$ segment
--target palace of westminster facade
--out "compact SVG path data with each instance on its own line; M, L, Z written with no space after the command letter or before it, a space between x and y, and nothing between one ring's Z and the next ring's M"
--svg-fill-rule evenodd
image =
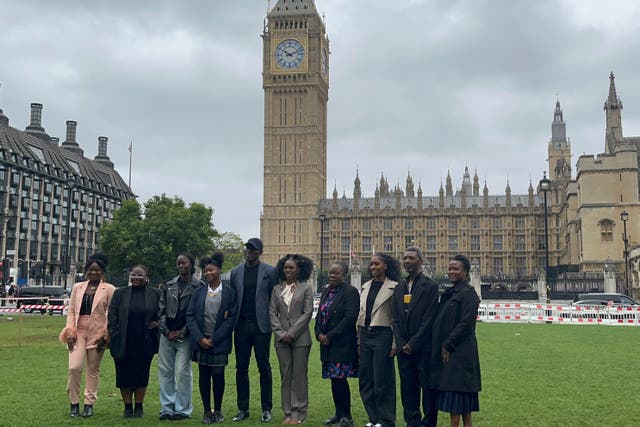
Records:
M490 194L486 184L481 187L476 172L473 178L466 167L460 186L454 184L449 173L437 196L424 195L420 186L416 189L411 176L407 176L404 188L391 188L385 176L380 177L373 197L363 197L360 178L356 172L352 197L339 196L335 188L331 197L326 198L327 144L327 106L329 87L329 43L324 24L312 0L279 0L268 14L263 33L263 86L265 95L264 128L264 198L261 219L261 237L265 243L264 259L272 264L286 253L302 253L309 256L326 269L331 261L339 259L366 266L373 250L400 256L407 245L418 245L425 253L425 262L433 274L444 274L450 257L457 252L477 261L482 275L531 276L543 271L545 263L545 220L544 195L537 182L531 183L525 193L513 194L508 182L502 194ZM606 124L604 154L580 156L573 173L571 162L571 151L560 102L556 102L548 145L548 162L550 187L546 193L550 272L579 271L602 271L607 262L624 273L624 244L621 228L626 225L630 251L640 232L640 202L639 181L640 137L623 137L621 121L622 104L616 92L614 76L611 72L608 96L604 105ZM632 263L633 286L638 287L636 259ZM620 217L623 211L628 213L629 221L624 225Z

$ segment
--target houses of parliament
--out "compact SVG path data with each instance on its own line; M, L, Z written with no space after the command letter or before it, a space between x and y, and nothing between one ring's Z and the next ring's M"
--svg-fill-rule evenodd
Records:
M286 253L304 253L325 266L337 259L366 266L373 250L400 256L406 246L416 245L424 249L426 266L435 275L445 273L449 258L456 253L464 253L477 262L483 275L532 276L543 270L545 265L545 244L548 237L548 261L551 272L578 271L602 271L607 262L620 272L624 271L624 251L623 226L626 226L630 252L640 232L639 162L640 154L640 137L625 137L622 130L622 102L617 94L614 74L610 73L608 94L604 103L605 122L604 152L596 155L581 155L574 166L571 162L571 148L560 102L550 107L551 129L548 145L548 188L540 188L539 182L531 182L525 191L513 192L505 177L505 188L493 193L467 167L462 178L456 180L448 174L437 195L425 195L409 174L403 188L390 185L384 175L379 178L373 198L362 195L360 175L355 171L352 195L339 195L335 189L331 197L326 197L327 167L327 109L330 75L329 41L324 24L312 0L280 0L268 13L263 33L264 145L264 196L261 220L261 237L265 243L264 260L273 263ZM637 283L637 266L632 269L634 288ZM547 202L546 216L548 231L545 235L545 194ZM627 212L629 220L623 222L622 212Z

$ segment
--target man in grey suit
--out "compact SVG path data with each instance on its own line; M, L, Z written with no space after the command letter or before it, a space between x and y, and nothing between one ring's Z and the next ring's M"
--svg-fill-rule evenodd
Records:
M245 245L244 261L232 270L230 276L230 285L236 290L238 305L238 316L236 322L234 337L236 364L236 380L238 413L232 420L241 421L249 417L249 401L250 389L248 372L252 348L253 347L259 371L262 415L261 422L270 422L272 418L272 373L269 360L271 336L271 329L269 317L269 302L272 289L277 282L277 278L273 271L273 267L259 260L263 250L263 242L257 238L250 238Z

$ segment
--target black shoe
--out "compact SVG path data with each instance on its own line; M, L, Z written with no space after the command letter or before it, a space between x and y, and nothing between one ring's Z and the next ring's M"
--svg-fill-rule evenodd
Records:
M176 421L178 421L183 420L188 418L188 416L180 413L174 413L171 418L171 420Z
M213 419L212 412L209 410L205 410L202 420L202 423L205 424L209 424L213 423Z
M241 421L249 417L249 410L239 410L237 414L232 420L236 422Z
M335 415L332 416L324 421L324 425L330 425L337 424L340 422L340 418L339 418Z
M216 423L220 423L224 422L225 419L221 411L214 411L213 414L213 422Z
M123 414L123 418L132 418L134 414L133 412L133 408L129 406L128 408L126 405Z
M87 405L85 404L83 409L82 416L82 417L87 418L93 416L93 405Z
M75 418L79 416L79 404L71 404L70 407L70 416L71 418Z
M270 410L264 410L261 417L261 422L271 422L272 420L272 416Z
M160 414L159 418L161 421L172 420L173 418L173 414L165 412Z
M139 418L143 417L144 412L143 411L143 407L141 406L136 405L136 406L133 411L133 417L135 418Z
M353 420L350 418L346 417L342 417L339 422L338 426L341 427L352 427L353 425Z

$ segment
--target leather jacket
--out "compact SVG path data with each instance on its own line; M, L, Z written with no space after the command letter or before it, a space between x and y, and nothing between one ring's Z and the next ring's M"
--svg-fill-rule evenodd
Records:
M178 280L179 275L165 283L160 297L158 314L160 327L160 332L164 335L171 331L167 326L167 319L180 319L185 323L179 330L180 333L178 338L181 339L188 335L188 331L186 321L186 313L190 299L195 290L203 285L201 281L194 277L192 277L190 285L186 286L182 293L179 294Z

